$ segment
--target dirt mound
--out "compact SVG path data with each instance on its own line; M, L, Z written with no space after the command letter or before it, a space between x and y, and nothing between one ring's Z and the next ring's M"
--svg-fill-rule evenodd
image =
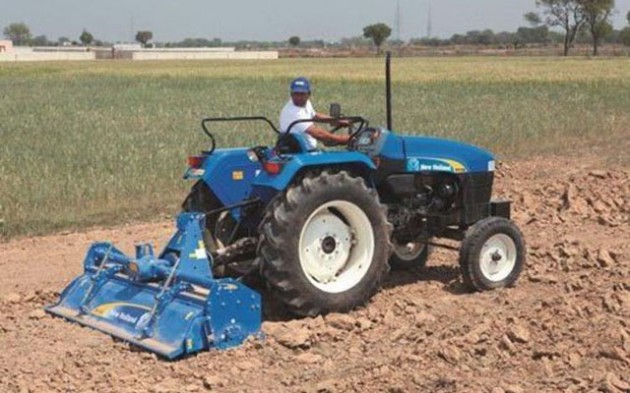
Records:
M600 170L593 159L589 162L560 158L503 164L498 170L496 194L514 200L514 218L524 231L528 247L527 269L516 287L485 293L468 294L461 283L456 254L437 249L425 270L392 273L377 296L366 307L345 315L338 314L306 319L291 319L264 293L266 320L263 326L266 337L264 341L253 340L237 350L204 353L172 364L107 336L43 314L42 306L53 301L69 279L80 272L83 255L90 241L109 238L130 250L134 241L153 239L166 240L171 228L168 223L19 240L0 245L0 265L5 273L0 281L0 392L110 392L296 391L315 392L372 391L405 392L419 391L436 392L630 392L630 174L624 170Z

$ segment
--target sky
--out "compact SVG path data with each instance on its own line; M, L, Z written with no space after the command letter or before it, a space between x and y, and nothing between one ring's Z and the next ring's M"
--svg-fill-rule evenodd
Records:
M431 2L432 36L444 38L471 30L490 28L496 31L515 31L518 26L526 25L522 14L536 9L534 0L330 0L309 1L283 0L55 0L0 0L0 29L14 22L24 22L29 26L33 35L45 35L53 41L62 36L77 40L84 27L98 39L111 42L132 41L137 30L151 30L155 41L179 41L187 37L220 38L225 41L252 40L266 41L270 40L283 41L296 34L304 40L315 39L335 41L341 38L361 35L363 26L384 21L393 28L392 38L397 38L396 19L396 6L398 1L400 10L400 38L404 40L426 36L429 5ZM630 8L630 0L616 0L617 12L613 20L616 29L626 25L625 16Z

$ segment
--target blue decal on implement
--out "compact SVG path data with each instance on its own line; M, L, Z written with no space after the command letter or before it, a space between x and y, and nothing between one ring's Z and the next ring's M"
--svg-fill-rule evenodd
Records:
M107 303L97 306L91 313L94 315L102 318L134 327L141 321L142 317L151 310L147 307L139 305L121 302L115 302L113 303Z

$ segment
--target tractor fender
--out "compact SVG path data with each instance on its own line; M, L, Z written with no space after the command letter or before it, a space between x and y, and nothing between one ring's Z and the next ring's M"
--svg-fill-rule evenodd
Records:
M376 169L374 162L364 154L356 152L313 152L309 153L292 155L284 165L281 172L277 175L273 175L263 171L258 174L252 184L254 188L260 187L271 188L277 191L283 191L291 184L295 177L305 170L327 167L332 167L356 171L367 176Z

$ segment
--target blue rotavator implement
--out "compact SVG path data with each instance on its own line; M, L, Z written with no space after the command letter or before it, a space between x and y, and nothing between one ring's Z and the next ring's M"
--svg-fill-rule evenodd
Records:
M510 202L491 200L496 159L484 149L452 141L421 136L399 136L392 131L390 75L387 71L387 127L370 127L368 121L360 116L342 117L339 104L330 105L333 124L350 124L348 148L333 150L310 149L302 135L290 132L295 124L319 120L297 120L282 133L265 117L210 118L202 120L202 128L211 140L211 148L191 158L184 178L197 181L185 201L177 222L177 232L157 258L149 245L138 246L135 257L128 257L108 243L93 244L85 260L85 271L61 295L59 303L47 309L52 313L110 334L172 359L204 349L231 347L260 332L261 312L260 296L238 280L246 275L258 275L290 312L305 316L348 311L367 302L378 289L389 268L423 269L431 247L454 248L436 240L460 241L459 262L465 286L480 291L514 285L524 267L525 247L520 231L510 219ZM220 121L265 121L279 136L275 145L247 148L217 149L209 125Z
M84 274L75 279L62 293L60 302L47 308L49 312L120 338L170 359L205 349L216 348L223 349L238 345L249 336L259 333L261 322L261 306L260 295L232 278L214 279L210 268L211 263L203 241L202 232L205 227L205 215L196 213L181 213L177 220L177 231L160 255L156 257L150 244L136 245L136 257L131 259L109 243L97 243L92 245L84 261Z

